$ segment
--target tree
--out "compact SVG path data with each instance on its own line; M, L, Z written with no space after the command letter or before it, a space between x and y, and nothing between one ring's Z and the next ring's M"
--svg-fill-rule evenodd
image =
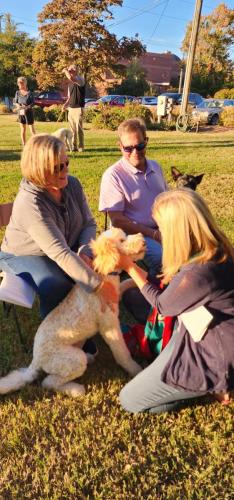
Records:
M5 14L4 19L2 32L0 32L0 96L13 96L17 87L17 76L25 76L29 81L30 88L35 87L35 78L33 82L32 54L35 43L34 39L28 37L27 33L18 30L17 24L12 21L10 14Z
M51 0L43 9L39 16L41 40L37 43L33 57L37 80L40 88L55 86L61 79L61 71L63 67L71 63L76 63L88 82L92 84L103 79L105 71L111 69L115 74L119 71L116 63L121 59L140 55L145 50L138 38L130 38L124 37L118 41L115 34L110 33L103 22L112 19L110 8L114 6L122 6L122 0Z
M115 86L110 89L110 93L124 95L124 94L129 95L139 96L143 95L151 89L145 77L145 71L141 67L137 59L135 57L134 59L125 70L126 74L125 78L122 80L121 84Z
M193 71L192 85L191 89L206 95L207 93L212 94L224 86L233 81L233 63L230 58L229 54L229 50L233 42L234 28L233 29L234 13L233 9L229 9L223 2L218 7L213 10L210 15L200 17L201 18ZM186 34L182 44L182 50L186 55L188 52L192 23L190 22L187 26Z

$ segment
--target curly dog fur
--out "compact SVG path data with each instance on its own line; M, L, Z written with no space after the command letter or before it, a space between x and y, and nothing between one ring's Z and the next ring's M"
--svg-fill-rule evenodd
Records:
M33 351L33 360L28 368L16 370L0 379L0 395L17 390L36 379L40 371L48 373L42 383L43 387L75 397L85 393L85 388L73 380L85 373L87 365L87 357L85 353L77 344L83 345L84 341L98 332L102 335L109 346L116 361L132 376L141 371L141 367L132 359L123 339L118 318L118 307L113 311L108 305L103 312L98 294L86 292L80 285L76 284L66 298L43 320L36 333ZM143 258L145 247L144 239L141 234L126 236L122 230L113 228L101 235L91 244L94 256L94 268L107 280L111 280L119 290L119 276L107 276L118 267L119 252L131 255L134 261Z

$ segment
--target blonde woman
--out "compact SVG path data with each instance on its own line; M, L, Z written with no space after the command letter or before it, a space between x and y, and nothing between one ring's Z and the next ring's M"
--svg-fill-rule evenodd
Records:
M90 210L82 187L77 178L68 175L69 163L63 142L53 136L45 134L37 134L30 138L23 150L21 161L21 169L23 176L13 207L12 215L4 236L0 254L0 269L20 276L33 285L40 299L40 310L42 319L62 301L72 288L75 282L91 293L96 292L104 302L111 305L118 300L115 288L102 280L91 268L91 254L89 246L90 240L96 236L96 224Z
M163 283L168 285L164 291L160 291L157 286L148 282L146 273L125 256L121 257L120 266L127 271L139 288L144 298L164 316L177 316L178 320L170 342L154 362L124 387L120 394L121 405L128 411L137 412L146 410L157 413L177 409L195 398L210 393L215 395L220 400L227 403L229 398L228 394L234 387L234 250L227 238L218 228L206 204L198 194L189 189L179 189L159 194L153 206L153 216L158 225L162 235L163 253L162 263L163 267Z
M33 110L32 108L34 104L34 97L33 92L28 90L27 85L27 78L20 76L17 80L17 84L19 88L16 92L15 96L14 101L17 106L18 112L18 121L20 124L22 145L24 146L26 142L26 126L28 125L32 135L36 133L35 131L34 122Z

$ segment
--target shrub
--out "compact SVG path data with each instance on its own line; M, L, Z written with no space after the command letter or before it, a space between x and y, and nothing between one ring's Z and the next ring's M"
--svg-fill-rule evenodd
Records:
M222 89L218 91L214 94L214 97L220 99L234 99L234 88L229 88L231 89L225 88L227 89Z
M61 105L52 105L52 106L44 108L46 119L46 121L59 122L65 121L66 117L66 111L63 111Z
M84 109L84 118L87 123L91 123L95 115L96 117L97 111L98 113L98 108L94 106L90 106Z
M43 109L39 106L34 106L33 109L34 117L35 121L46 121L45 113Z
M234 125L234 106L230 106L232 107L228 107L224 108L220 115L220 124L227 127L233 127Z
M106 128L110 130L116 130L120 123L126 119L135 118L142 118L146 121L146 126L150 128L152 121L152 112L145 107L138 104L134 104L130 103L122 107L114 107L106 105L100 105L93 116L92 123L96 128Z
M1 104L0 102L0 113L5 114L10 112L9 108L5 104Z

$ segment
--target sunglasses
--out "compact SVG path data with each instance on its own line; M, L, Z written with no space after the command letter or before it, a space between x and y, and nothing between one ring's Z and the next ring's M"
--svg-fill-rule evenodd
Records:
M127 153L132 153L134 150L135 148L137 152L144 150L147 144L147 140L145 140L145 141L138 144L134 146L123 146L123 144L121 144L122 146L123 151Z
M57 174L62 171L65 167L65 166L68 167L69 165L69 161L67 160L66 162L62 163L58 164L60 165L55 165L54 169L54 173Z

